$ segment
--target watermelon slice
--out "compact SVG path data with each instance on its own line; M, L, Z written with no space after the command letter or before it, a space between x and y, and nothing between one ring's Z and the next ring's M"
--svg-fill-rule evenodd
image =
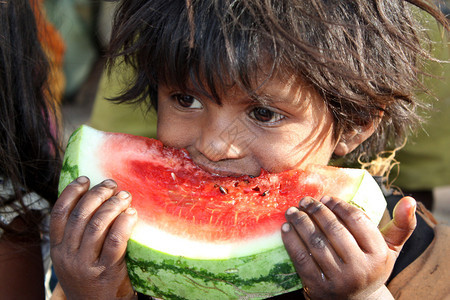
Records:
M186 151L165 147L157 140L124 134L101 132L84 125L74 132L67 146L60 182L60 191L73 180L81 175L89 176L92 186L108 178L114 179L120 188L129 191L133 197L132 204L138 212L139 221L127 247L127 264L131 280L137 291L157 297L183 299L213 299L264 298L298 289L302 286L282 242L280 227L285 221L284 213L289 207L294 206L305 196L319 198L325 194L346 200L363 209L374 223L378 224L386 206L385 200L377 184L366 171L322 166L311 166L304 170L293 170L271 175L263 170L259 177L242 176L238 178L213 175L202 170L191 161Z

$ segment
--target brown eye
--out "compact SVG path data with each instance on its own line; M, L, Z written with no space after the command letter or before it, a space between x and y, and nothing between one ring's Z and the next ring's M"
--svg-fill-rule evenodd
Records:
M184 108L188 108L197 109L203 108L203 106L199 100L198 100L194 97L189 95L177 94L178 95L174 95L174 97L179 105Z
M269 109L264 107L255 107L250 113L250 117L260 122L265 122L263 123L272 122L276 122L284 118L284 116Z

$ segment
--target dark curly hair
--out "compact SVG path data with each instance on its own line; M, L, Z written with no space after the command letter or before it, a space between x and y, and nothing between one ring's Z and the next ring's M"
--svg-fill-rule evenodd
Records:
M237 85L251 94L257 88L254 83L263 66L271 66L275 74L294 74L311 84L321 96L334 116L337 134L376 122L383 116L375 133L356 150L353 155L365 152L370 156L384 149L390 141L394 144L402 142L410 127L420 120L415 109L420 104L414 96L420 87L421 63L430 57L423 45L421 28L413 15L413 6L430 14L448 30L449 26L445 17L431 1L419 0L245 0L197 0L177 1L155 0L123 0L116 13L109 53L111 64L117 57L124 57L124 61L134 67L136 75L128 90L114 100L120 102L138 102L151 100L151 104L157 109L157 83L172 84L185 90L187 82L192 82L215 98L229 86Z

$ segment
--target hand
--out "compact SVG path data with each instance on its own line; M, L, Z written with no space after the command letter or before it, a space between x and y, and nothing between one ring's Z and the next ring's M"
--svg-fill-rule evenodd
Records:
M361 210L343 201L324 196L320 202L308 197L300 201L299 208L291 207L286 212L286 218L288 222L282 225L282 237L286 248L303 283L305 293L312 299L393 299L385 285L403 245L412 233L416 224L415 213L415 200L409 197L402 198L394 210L394 219L380 231Z
M58 280L68 299L130 299L135 296L128 275L124 258L128 239L137 220L136 211L130 207L131 197L127 192L123 191L116 193L117 185L113 180L106 180L89 190L89 181L87 177L80 177L65 188L54 206L51 215L50 235L51 247L51 257Z

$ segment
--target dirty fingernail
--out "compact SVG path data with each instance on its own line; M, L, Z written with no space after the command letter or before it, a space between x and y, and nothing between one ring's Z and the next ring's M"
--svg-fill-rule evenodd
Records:
M287 233L288 232L291 230L291 227L289 223L285 223L281 226L283 227L281 228L283 232Z
M313 201L314 200L310 197L305 197L300 201L299 206L303 208L307 208L309 204L310 205Z
M331 197L327 196L323 196L320 201L324 204L326 205L331 199Z
M126 191L120 191L117 195L118 197L122 199L126 199L130 197L130 194Z
M291 215L295 213L295 212L299 210L295 207L290 207L286 212L287 215Z
M76 181L80 184L84 184L88 182L90 180L85 176L81 176L77 178Z
M115 188L117 185L114 181L110 179L107 179L103 181L103 183L106 187L111 188Z
M125 212L125 213L129 215L133 215L136 214L136 210L134 208L130 207L126 209Z

